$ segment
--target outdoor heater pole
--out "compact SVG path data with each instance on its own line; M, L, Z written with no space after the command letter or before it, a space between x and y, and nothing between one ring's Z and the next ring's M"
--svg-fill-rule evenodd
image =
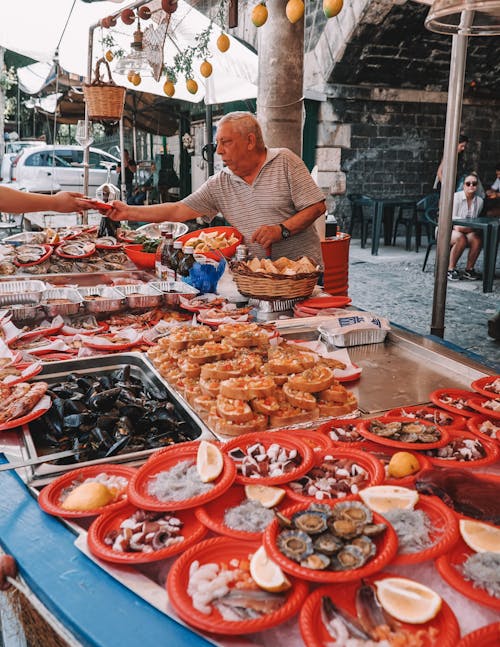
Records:
M431 328L431 334L444 338L444 321L447 286L447 275L450 253L450 240L452 229L452 218L453 198L456 186L456 177L458 142L460 128L468 37L462 34L455 34L452 38L451 58L443 159L443 174L439 206L438 232L436 254L434 291ZM462 12L461 27L466 28L471 24L473 17L473 12Z
M212 147L213 133L213 122L212 105L206 105L206 115L205 119L206 135L206 144L208 171L209 176L212 176L214 173L214 152Z
M88 195L89 175L89 151L90 145L85 145L83 152L83 166L84 170L83 187L83 192L86 197ZM87 83L91 84L93 48L93 42L94 26L89 27L88 44L87 73ZM86 138L88 137L89 121L89 117L87 103L84 101L85 109L85 130ZM82 217L82 225L88 225L88 211L84 210Z

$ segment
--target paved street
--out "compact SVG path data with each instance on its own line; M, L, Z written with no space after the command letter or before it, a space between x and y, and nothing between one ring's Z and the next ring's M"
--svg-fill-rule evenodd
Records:
M435 248L431 253L425 272L421 272L427 244L418 252L405 250L403 238L398 239L396 247L385 246L381 243L378 256L371 256L369 239L367 249L361 249L359 238L353 238L350 246L349 295L355 305L386 317L391 321L421 334L430 335L434 284L434 270ZM500 343L487 335L487 322L500 307L500 277L497 263L497 272L493 293L483 294L481 281L470 281L448 282L444 340L483 357L484 362L500 373ZM482 271L482 253L476 265L478 271ZM465 266L464 255L458 265L462 270Z

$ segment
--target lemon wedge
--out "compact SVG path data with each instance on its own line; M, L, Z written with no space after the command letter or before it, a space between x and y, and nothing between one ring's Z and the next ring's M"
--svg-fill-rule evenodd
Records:
M245 486L245 494L248 499L258 501L264 508L272 508L281 502L286 495L286 491L282 488L267 486L250 484Z
M270 592L278 592L286 590L290 588L291 584L279 566L268 557L264 547L262 545L253 555L250 561L250 575L258 586L263 589Z
M216 445L207 441L202 440L198 448L196 466L198 473L202 482L206 483L214 481L221 473L223 469L223 455Z
M374 582L377 588L377 596L384 610L399 621L414 624L423 624L434 618L441 609L442 601L441 597L431 589L417 582L404 578L394 577Z
M477 552L487 552L500 553L500 528L496 527L477 521L461 519L459 525L461 535L466 544L472 549Z
M420 469L419 461L415 455L405 451L393 453L387 468L388 476L395 478L402 478L415 473Z
M381 514L395 508L408 510L413 509L419 498L418 492L403 487L397 486L381 485L368 487L360 491L359 495L364 503L374 511Z
M101 483L92 480L91 482L83 483L72 490L60 505L65 510L83 511L96 509L105 506L114 501L115 497L113 493L108 487Z

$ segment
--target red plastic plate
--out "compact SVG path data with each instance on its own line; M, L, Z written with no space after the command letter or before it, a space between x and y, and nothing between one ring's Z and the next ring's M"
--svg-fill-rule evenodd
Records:
M88 531L87 540L90 551L96 556L106 561L114 563L131 564L147 563L166 559L186 550L202 539L206 532L206 528L195 516L191 510L186 510L173 513L183 524L180 534L184 537L183 541L152 552L122 552L115 550L105 542L106 535L114 530L118 530L121 523L137 511L136 507L129 504L124 507L103 513L94 520Z
M448 442L449 436L448 431L444 428L438 426L441 436L439 441L427 443L420 443L402 442L386 437L380 436L370 431L370 423L375 419L370 419L362 420L359 426L359 431L362 436L371 441L378 444L401 449L416 450L425 450L444 446ZM375 418L383 423L389 423L398 420L392 417ZM403 418L398 419L403 422L415 422L413 419ZM425 425L433 424L421 420L419 422Z
M5 431L13 429L33 421L40 417L49 410L52 405L52 401L49 395L44 395L32 410L31 412L19 418L0 424L0 431Z
M435 404L441 408L461 416L470 417L476 415L474 410L469 406L467 405L462 408L446 403L442 402L441 397L446 396L457 399L459 398L466 402L472 398L484 401L484 397L477 395L474 392L461 389L447 388L443 389L438 389L430 394L429 399Z
M355 601L356 592L361 585L361 580L344 584L323 586L315 590L306 600L301 609L299 620L300 631L306 647L323 647L332 643L333 639L328 633L321 618L321 600L323 596L330 596L335 604L352 615L356 616ZM402 629L412 632L433 628L439 631L437 641L431 644L428 640L423 643L423 647L432 647L438 644L441 647L457 647L460 631L456 617L447 603L443 600L441 609L437 616L429 622L424 624L412 625L405 623L401 623ZM366 578L367 583L373 583L387 577L393 577L397 575L390 573L380 573Z
M470 599L489 607L500 611L500 599L492 596L487 593L485 589L474 586L473 582L466 579L461 571L461 567L468 557L475 552L467 546L460 537L456 544L448 552L437 559L435 563L439 573L448 584Z
M457 647L498 647L500 644L500 621L480 628L466 635L457 643Z
M332 451L334 445L330 438L324 434L320 433L319 429L317 430L295 429L286 429L279 432L286 435L290 435L293 438L299 438L300 441L308 445L316 452L321 452L328 449Z
M90 257L95 253L95 246L93 243L93 249L85 254L79 255L72 255L65 253L62 247L66 244L64 243L55 249L55 253L59 256L66 259L78 260Z
M111 464L98 464L70 471L55 479L41 491L38 500L40 507L49 514L66 518L81 518L95 516L105 512L122 508L127 505L127 497L123 496L114 502L106 506L84 511L66 510L61 507L61 498L63 491L67 490L74 483L81 483L87 479L103 473L110 475L125 477L130 480L136 471L135 469L119 465Z
M16 266L21 268L35 266L40 264L44 262L49 259L53 252L53 247L47 243L42 246L45 248L45 254L38 260L33 262L27 263L21 263L17 260L12 261Z
M359 438L358 440L348 441L342 441L333 439L330 434L334 428L342 428L354 426L357 428L362 420L360 419L333 419L321 425L318 429L318 432L326 436L330 439L334 446L341 448L358 449L364 446L366 442L365 438L358 432Z
M385 415L388 417L402 418L401 417L427 420L433 424L436 424L447 429L465 429L467 420L464 416L455 414L448 411L443 410L439 407L420 405L401 407L390 410ZM424 418L424 414L430 417ZM418 411L419 415L415 415Z
M498 445L495 441L482 437L480 438L476 435L463 430L457 430L449 429L450 441L456 438L466 438L478 441L483 445L486 455L486 457L471 461L457 460L450 460L431 456L427 456L428 460L436 467L443 467L476 468L491 464L496 462L500 456L500 449Z
M489 417L478 415L467 419L467 427L470 432L483 439L495 442L500 443L500 427L500 423L496 421L492 421ZM482 423L488 421L490 422L499 429L496 433L496 437L491 436L485 433L480 430Z
M473 390L490 399L496 397L500 397L500 394L497 394L492 391L485 388L485 386L494 382L499 379L500 379L500 375L495 375L491 376L487 376L476 380L471 383L471 387Z
M148 493L148 486L151 480L159 473L173 468L177 463L188 460L195 462L198 450L199 442L168 447L163 451L156 452L137 472L129 483L128 497L133 505L148 510L179 510L197 507L222 495L233 484L236 474L236 469L233 462L227 455L223 454L224 464L222 473L213 483L213 487L207 492L191 498L179 501L162 501Z
M276 519L266 529L263 536L263 542L268 555L286 572L298 577L312 582L323 583L348 582L360 579L377 572L381 570L392 561L397 552L397 535L389 523L383 535L373 539L378 549L376 555L371 558L360 568L342 571L315 570L307 568L288 558L279 550L276 543L280 528ZM308 504L301 503L283 510L283 514L289 518L295 513L309 508ZM376 513L373 513L373 523L385 523L384 518Z
M18 376L7 376L1 380L1 384L10 387L15 385L21 382L26 381L37 375L42 371L43 367L42 363L40 361L27 364L19 364L14 366L23 373Z
M228 246L217 251L205 252L196 252L213 259L217 261L221 261L221 257L218 251L227 258L232 257L235 253L238 246L243 240L243 236L236 228L229 226L220 226L216 227L210 227L190 232L178 237L176 240L182 242L185 246L189 240L197 238L203 233L204 234L215 232L219 234L225 234L227 238L233 235L239 240L232 245Z
M178 615L190 625L202 630L218 634L231 635L237 635L258 632L279 625L294 616L299 610L308 592L307 585L303 582L292 580L292 587L286 594L286 602L278 610L254 619L230 621L223 619L215 607L209 615L204 614L194 608L191 598L187 592L190 566L195 559L202 565L208 563L227 563L228 559L248 560L250 555L257 550L258 544L224 537L202 541L188 550L176 560L168 575L167 588L170 603Z
M473 398L467 401L468 406L474 410L488 417L500 420L500 410L495 411L482 405L489 400L495 400L496 402L500 402L500 397L492 398L486 399L479 401Z
M281 432L273 432L268 434L260 432L254 432L235 438L223 445L223 450L228 457L230 451L239 447L245 452L246 448L256 443L260 443L267 449L271 444L276 443L288 450L296 449L301 456L302 460L300 464L294 469L282 475L273 477L264 477L254 478L237 474L236 479L237 483L268 485L279 485L298 478L306 473L312 466L314 458L314 453L310 446L302 442L299 438L284 434Z
M310 298L300 302L299 304L301 307L317 309L332 308L342 308L348 305L352 302L352 298L345 296L329 296L327 297L318 297Z

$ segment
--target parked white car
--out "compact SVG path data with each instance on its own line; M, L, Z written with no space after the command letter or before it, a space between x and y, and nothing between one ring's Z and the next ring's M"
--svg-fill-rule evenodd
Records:
M0 169L0 182L8 183L12 181L11 173L12 169L12 161L24 150L32 147L45 146L45 142L40 140L16 140L12 141L5 142L5 151L2 159L2 163Z
M11 179L18 187L31 192L50 193L61 190L82 192L84 172L83 163L83 148L79 146L65 145L47 145L42 147L30 148L22 151L12 163ZM104 162L113 164L115 169L119 159L97 148L90 148L89 157L89 177L88 194L93 196L97 188L107 180L107 169L101 164ZM116 185L118 181L116 170L112 170L110 177L111 182Z

